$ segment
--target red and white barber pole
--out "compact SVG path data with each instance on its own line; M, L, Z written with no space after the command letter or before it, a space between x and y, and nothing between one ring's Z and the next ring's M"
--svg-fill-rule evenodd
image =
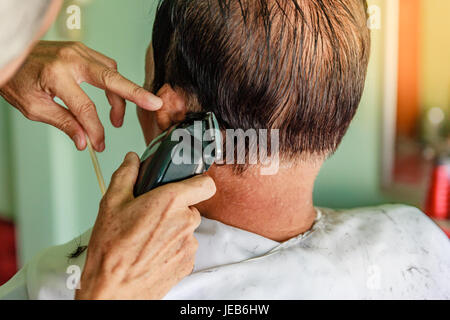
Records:
M443 220L450 219L450 157L443 157L438 160L433 170L432 177L430 184L428 196L426 206L426 213L431 217L438 220Z

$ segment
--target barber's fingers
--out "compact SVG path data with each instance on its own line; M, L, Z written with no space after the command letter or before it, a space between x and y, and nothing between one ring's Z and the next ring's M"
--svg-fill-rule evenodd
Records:
M53 126L67 134L74 142L76 146L79 150L84 150L87 144L83 128L71 112L62 106L50 99L38 103L40 104L35 106L39 111L39 115L36 119L31 116L30 119L45 123Z
M192 178L182 181L165 185L154 190L143 196L145 199L151 203L157 199L159 204L165 207L169 206L172 208L184 208L192 206L209 199L216 193L216 187L212 178L206 175L199 175Z
M163 210L169 207L173 209L189 207L211 198L216 193L216 187L213 179L206 175L200 175L189 179L175 183L168 184L164 186L155 189L141 196L142 201L151 203L154 208L159 207ZM108 202L120 203L125 201L129 201L134 198L133 193L134 187L139 173L140 163L139 157L134 153L128 153L119 169L113 175L106 196Z
M96 60L103 64L109 68L117 70L117 62L113 59L87 46L80 42L79 45L81 47L82 53L86 53Z
M111 106L110 117L111 122L114 126L118 128L122 126L123 124L126 108L126 104L125 100L118 95L113 93L110 91L106 91L106 96Z
M121 166L117 169L113 175L108 189L106 195L110 201L115 201L113 202L119 203L132 200L134 198L133 194L134 186L136 182L138 176L140 164L140 159L136 153L130 152L126 156Z
M91 62L86 69L85 81L101 89L106 90L118 95L123 98L134 103L140 107L152 111L158 110L161 107L163 103L161 99L124 77L116 70L99 63Z
M105 90L106 96L112 108L110 114L111 123L116 127L122 127L126 108L126 102L124 98L113 92L109 90ZM80 45L84 51L84 52L88 54L94 59L106 66L106 67L118 71L117 62L113 59L108 57L99 52L80 43Z
M94 147L96 151L100 152L104 151L105 147L104 139L105 141L104 128L98 116L95 104L92 101L76 82L72 81L67 83L64 87L54 87L54 94L62 100L83 127Z

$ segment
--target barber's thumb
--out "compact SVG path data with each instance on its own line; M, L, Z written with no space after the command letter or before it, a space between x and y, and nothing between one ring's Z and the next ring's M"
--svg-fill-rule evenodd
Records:
M192 178L175 183L169 184L160 188L158 190L164 198L165 195L172 195L168 199L177 207L186 207L193 206L199 203L207 200L214 196L216 192L216 186L214 180L210 177L204 174L203 175L199 175Z
M126 155L123 162L113 175L111 181L110 185L108 189L108 193L120 194L126 197L133 197L133 190L139 173L140 161L139 156L135 153L131 152Z

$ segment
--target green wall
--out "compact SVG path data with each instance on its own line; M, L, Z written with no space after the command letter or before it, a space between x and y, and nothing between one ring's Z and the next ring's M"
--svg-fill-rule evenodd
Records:
M9 138L10 147L0 141L0 211L12 212L19 227L19 241L21 262L27 261L40 249L69 240L93 225L101 197L88 153L76 151L71 141L56 129L29 121L16 111L0 104L2 120L7 119L7 127L4 121L0 121L0 134ZM380 121L382 94L383 30L375 30L374 34L373 51L366 90L361 108L340 150L326 163L317 183L315 197L316 203L321 206L350 207L378 204L386 201L379 191ZM155 1L137 0L126 1L118 0L96 0L89 3L82 11L83 42L94 49L112 57L118 61L120 71L127 77L138 83L143 83L145 49L150 41ZM115 129L109 123L109 106L103 92L86 85L85 90L96 104L106 131L106 151L99 156L106 182L128 151L143 152L144 144L135 113L135 107L129 104L125 124L122 129ZM47 35L45 39L66 40L59 35L55 26ZM8 194L13 185L15 192ZM382 0L370 1L381 4Z
M10 149L9 142L10 144L9 133L10 131L8 125L8 110L9 106L0 99L0 217L11 219L13 214L12 205L12 183L10 167L11 168L9 153L10 155Z
M325 164L316 183L315 196L315 203L320 206L342 208L375 205L389 202L381 192L381 166L380 162L381 156L381 125L383 93L383 84L384 36L385 28L377 30L372 30L372 45L371 56L364 95L356 117L336 154L331 157ZM380 0L373 0L368 3L380 6L383 13L384 1Z

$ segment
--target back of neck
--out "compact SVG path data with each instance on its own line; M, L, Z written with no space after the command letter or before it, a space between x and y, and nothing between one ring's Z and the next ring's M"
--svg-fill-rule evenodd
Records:
M231 168L227 166L213 166L208 173L216 182L217 192L213 198L196 206L204 217L219 221L225 224L251 232L279 242L285 241L309 230L314 222L316 214L313 203L313 196L314 182L320 169L320 164L303 163L287 168L281 168L276 175L260 176L258 168L251 168L239 175L233 173Z

